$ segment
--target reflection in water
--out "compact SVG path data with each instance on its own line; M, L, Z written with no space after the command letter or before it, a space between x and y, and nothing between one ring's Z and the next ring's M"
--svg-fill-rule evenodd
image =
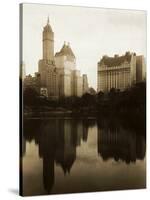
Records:
M103 129L99 129L98 132L98 152L102 157L105 161L106 160L110 158L114 158L115 161L121 160L126 162L128 164L131 162L136 162L136 159L144 159L145 155L146 146L144 137L140 135L138 135L134 132L132 132L125 130L120 127L120 128L113 129L106 127Z
M38 145L39 153L38 151L39 156L43 161L43 185L45 189L46 193L51 193L52 188L55 184L55 164L61 167L65 175L71 173L71 169L76 161L77 157L77 147L80 146L82 147L82 142L86 143L88 140L88 136L89 128L93 127L97 127L97 157L102 158L104 163L108 160L113 158L116 162L120 160L128 164L131 162L136 162L136 159L144 159L146 146L145 145L145 134L137 134L136 130L128 130L122 127L120 123L116 123L110 124L107 120L98 122L96 120L88 119L79 120L75 119L62 119L36 120L32 119L30 120L24 120L24 131L22 155L26 159L26 142L30 142L34 140L36 145ZM93 165L94 168L94 162ZM101 188L98 189L101 190Z

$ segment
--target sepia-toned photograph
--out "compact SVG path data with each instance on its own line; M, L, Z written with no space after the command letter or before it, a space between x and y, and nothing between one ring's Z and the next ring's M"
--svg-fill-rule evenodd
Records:
M147 37L146 33L147 15L146 11L142 10L133 10L83 7L77 6L65 6L42 4L34 4L26 3L20 5L20 119L20 196L29 196L59 194L139 189L146 189L146 58L147 54L146 49Z

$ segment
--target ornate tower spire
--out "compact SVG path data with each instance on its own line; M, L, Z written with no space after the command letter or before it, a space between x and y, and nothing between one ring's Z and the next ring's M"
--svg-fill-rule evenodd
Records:
M47 19L47 24L49 24L49 15Z
M54 34L51 27L49 23L49 15L47 18L47 23L45 27L44 26L43 35L43 59L48 60L49 60L53 61L54 59Z

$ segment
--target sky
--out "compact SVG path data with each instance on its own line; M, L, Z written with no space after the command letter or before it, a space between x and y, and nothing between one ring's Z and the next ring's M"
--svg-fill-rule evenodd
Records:
M81 74L87 74L88 76L89 86L97 89L97 63L99 62L103 55L113 56L116 54L123 55L126 51L135 52L139 55L143 55L146 57L146 11L125 10L113 9L95 8L51 5L41 4L24 4L23 7L23 31L22 29L23 36L22 59L25 64L25 68L26 74L34 74L38 69L38 62L42 57L42 31L47 22L47 17L49 16L51 26L54 33L54 53L59 52L64 43L64 41L69 42L72 49L76 57L76 68L81 71Z

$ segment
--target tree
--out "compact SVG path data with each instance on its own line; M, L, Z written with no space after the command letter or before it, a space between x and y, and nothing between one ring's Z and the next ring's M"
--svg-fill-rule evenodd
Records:
M82 97L83 107L84 105L87 106L95 106L96 101L95 100L95 95L92 95L88 93L85 93Z
M23 99L24 105L31 106L37 105L38 94L36 90L32 88L26 88L24 91L23 95Z

